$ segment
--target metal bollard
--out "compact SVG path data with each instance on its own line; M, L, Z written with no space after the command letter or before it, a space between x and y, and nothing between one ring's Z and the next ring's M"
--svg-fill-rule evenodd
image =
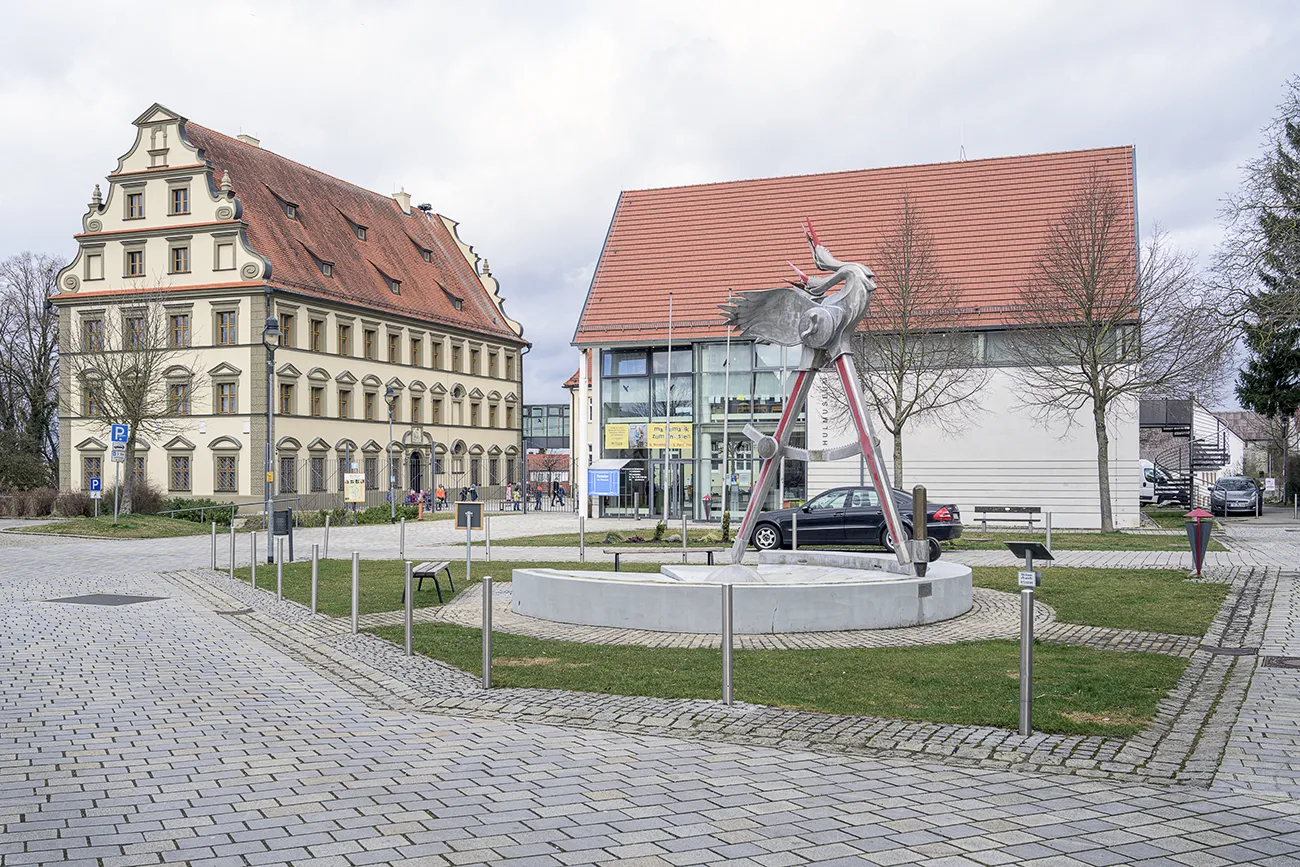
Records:
M318 595L319 573L319 546L313 543L311 558L311 578L310 601L311 613L314 615L318 613Z
M634 509L633 520L639 520L639 491L635 491L633 496L634 504Z
M251 584L253 590L256 590L257 564L257 533L250 534L251 550L250 562Z
M399 559L405 560L405 553L406 518L402 517L400 520L399 531Z
M798 512L797 510L791 513L791 519L792 523L791 530L791 544L792 550L798 550L798 537L797 532Z
M285 541L284 537L280 537L277 541L276 576L277 600L283 600L283 576L284 554L284 547Z
M211 562L211 567L214 572L217 567L217 524L214 520L211 525L211 541L212 545Z
M491 562L491 546L490 523L490 515L484 515L485 549L485 557L487 562Z
M325 518L324 533L322 556L328 560L330 522L332 516L327 514Z
M733 704L733 584L727 583L722 585L722 631L721 640L723 675L723 703L729 706Z
M236 544L235 527L232 520L229 537L229 561L228 566L230 579L234 580L235 576Z
M1032 679L1033 657L1033 630L1034 592L1032 588L1025 588L1020 591L1021 601L1020 691L1019 708L1019 735L1026 736L1032 733Z
M687 563L688 533L688 526L686 514L683 511L682 520L682 533L681 531L683 553L682 554L682 562Z
M353 551L352 556L351 612L351 631L353 635L357 634L359 630L359 552Z
M1047 510L1044 514L1045 526L1045 532L1046 536L1045 541L1045 546L1050 552L1052 547L1052 525L1051 512ZM1048 561L1045 565L1050 565L1052 561Z
M413 655L412 637L413 625L413 563L407 560L404 565L405 569L404 582L404 594L405 600L404 615L405 637L404 647L405 655L409 657Z
M579 546L580 562L585 562L585 517L580 511L579 516Z
M492 576L484 576L482 583L482 683L484 689L491 689L492 631Z

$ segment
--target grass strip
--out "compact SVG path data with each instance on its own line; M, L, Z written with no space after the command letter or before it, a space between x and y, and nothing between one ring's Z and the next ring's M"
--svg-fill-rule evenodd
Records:
M96 517L83 517L23 528L23 532L122 539L152 539L210 534L210 525L158 516L130 514L120 515L115 525L112 514ZM228 528L219 528L219 532L228 532Z

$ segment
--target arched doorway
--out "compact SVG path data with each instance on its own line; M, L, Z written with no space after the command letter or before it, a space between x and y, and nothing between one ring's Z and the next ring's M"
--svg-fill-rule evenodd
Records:
M409 471L408 476L410 480L410 489L417 491L424 490L422 466L422 460L420 452L417 450L411 452L409 456Z

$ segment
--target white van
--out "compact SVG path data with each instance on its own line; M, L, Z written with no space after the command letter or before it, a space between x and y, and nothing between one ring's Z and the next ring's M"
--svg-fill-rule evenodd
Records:
M1139 463L1140 483L1140 505L1158 503L1158 488L1161 495L1167 495L1172 484L1172 480L1164 469L1145 459L1140 459Z

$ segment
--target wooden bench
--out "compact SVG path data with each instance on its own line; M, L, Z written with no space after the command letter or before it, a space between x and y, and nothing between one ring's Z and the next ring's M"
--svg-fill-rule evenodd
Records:
M1036 523L1041 523L1042 508L1035 506L975 506L973 511L983 530L987 532L987 523L991 521L1025 527L1032 530Z
M440 604L444 601L438 576L439 572L445 571L448 579L450 590L454 593L455 589L450 568L450 561L430 561L421 563L413 567L412 576L418 580L417 591L422 590L422 582L427 577L433 580ZM405 604L405 592L403 588L402 601Z
M620 571L621 555L626 554L677 554L702 553L707 554L707 565L714 565L714 553L731 551L730 547L698 547L688 548L665 546L652 546L640 545L631 547L609 548L603 549L604 554L614 554L614 571Z

